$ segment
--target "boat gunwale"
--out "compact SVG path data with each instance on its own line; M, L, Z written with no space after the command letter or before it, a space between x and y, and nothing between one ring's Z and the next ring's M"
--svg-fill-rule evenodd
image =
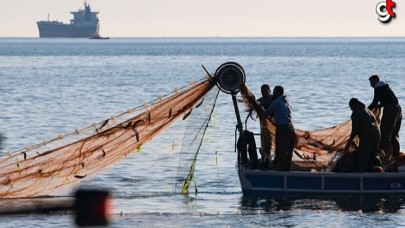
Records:
M284 195L292 195L296 194L305 195L362 195L395 194L405 194L405 172L401 172L379 173L375 172L355 173L320 172L298 171L286 171L264 170L260 170L238 169L238 174L242 190L244 196L261 196ZM279 182L280 187L266 186L258 186L252 185L252 181L248 179L248 176L273 177L278 177L282 178L282 187ZM290 177L295 178L293 177L313 178L318 180L320 184L319 188L314 188L311 186L300 188L288 186ZM340 181L351 179L358 182L358 187L353 189L335 189L327 187L326 181ZM368 181L367 179L373 179L370 181L379 181L380 178L383 181L378 189L370 189L368 184L365 186L365 180ZM351 186L349 182L347 186Z

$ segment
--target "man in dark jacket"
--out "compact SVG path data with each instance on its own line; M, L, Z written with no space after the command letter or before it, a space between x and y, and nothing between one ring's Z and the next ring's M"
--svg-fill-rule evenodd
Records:
M368 107L371 110L375 108L383 108L383 112L380 127L381 135L380 148L383 149L386 155L385 162L389 162L393 159L396 159L399 155L400 150L399 137L399 132L402 120L402 111L397 98L394 93L389 86L389 85L379 79L378 75L372 75L369 79L371 87L375 88L374 89L374 98L372 102Z
M352 129L350 137L346 145L345 150L348 150L353 141L354 137L359 136L359 145L356 156L356 165L355 172L361 172L372 171L374 166L378 166L382 164L375 164L378 159L378 154L380 138L380 131L376 119L374 115L370 110L366 108L364 104L355 98L351 98L349 104L352 111L351 119L352 121Z

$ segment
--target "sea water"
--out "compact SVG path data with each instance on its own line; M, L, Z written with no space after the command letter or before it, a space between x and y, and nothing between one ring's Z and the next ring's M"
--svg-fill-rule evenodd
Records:
M212 75L220 64L230 61L241 63L246 73L246 83L258 98L261 84L268 83L272 87L282 84L293 108L293 119L296 129L311 130L334 126L350 118L349 99L354 96L367 105L373 100L373 90L369 84L368 77L376 73L393 88L401 104L405 104L405 39L401 38L146 38L98 40L78 39L16 39L0 39L0 132L4 138L0 154L5 154L79 128L88 126L174 91L204 77L203 64ZM108 189L112 194L111 227L251 227L264 226L287 227L356 227L360 226L379 227L392 227L405 226L405 207L402 196L382 197L346 197L326 198L304 197L253 198L243 197L235 168L234 138L236 121L231 98L228 94L220 93L200 151L195 172L195 180L192 184L188 195L180 194L176 183L185 121L180 121L146 144L139 153L134 153L93 176L83 180L82 185ZM74 215L53 213L46 215L31 214L3 216L0 220L0 227L15 227L26 226L47 227L74 226ZM257 129L258 122L250 119L245 123L246 113L241 105L242 120L249 129ZM2 200L2 207L9 205L19 208L19 200ZM70 198L70 193L55 193L55 197ZM405 138L401 137L401 148L405 148ZM400 134L404 135L405 127Z

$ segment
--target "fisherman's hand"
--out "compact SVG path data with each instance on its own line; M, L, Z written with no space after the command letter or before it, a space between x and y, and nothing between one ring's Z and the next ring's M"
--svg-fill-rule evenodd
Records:
M258 106L256 99L254 95L249 96L247 98L249 103L255 108Z

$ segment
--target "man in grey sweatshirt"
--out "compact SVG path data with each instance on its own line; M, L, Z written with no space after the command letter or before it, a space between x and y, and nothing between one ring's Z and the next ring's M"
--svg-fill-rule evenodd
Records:
M292 122L291 111L291 106L288 99L284 94L284 88L281 86L275 86L273 92L273 100L270 105L266 110L262 111L262 115L269 117L273 117L276 125L276 137L275 160L275 169L278 171L290 171L292 156L296 140L296 136L294 127Z

